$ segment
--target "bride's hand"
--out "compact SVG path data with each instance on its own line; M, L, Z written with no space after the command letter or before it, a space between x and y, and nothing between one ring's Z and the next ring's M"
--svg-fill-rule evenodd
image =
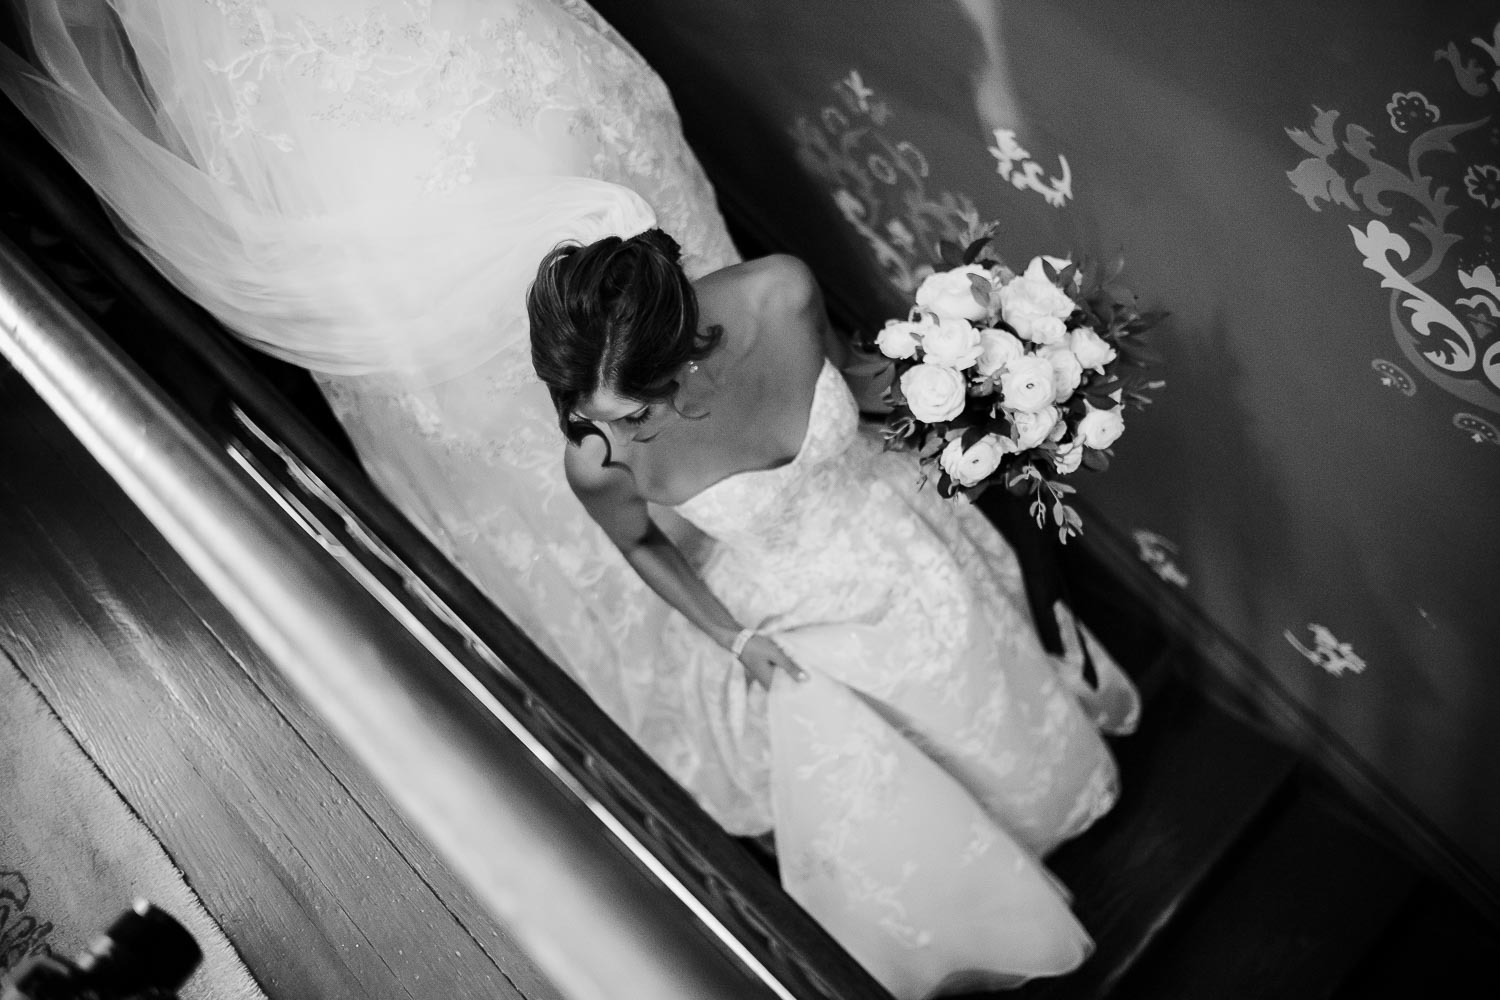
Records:
M808 676L772 639L762 635L755 635L749 639L739 657L740 661L745 668L747 684L757 683L769 690L776 670L784 670L797 682L805 681Z

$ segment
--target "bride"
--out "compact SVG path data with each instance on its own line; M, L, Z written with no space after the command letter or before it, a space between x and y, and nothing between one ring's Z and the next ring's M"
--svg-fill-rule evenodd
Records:
M1054 663L1030 631L1014 557L979 515L912 488L909 463L861 432L811 280L786 257L740 264L659 79L581 0L30 0L17 10L30 60L0 49L0 86L93 185L126 234L162 271L253 346L311 369L375 482L732 834L774 833L783 883L900 998L1067 972L1091 946L1039 858L1111 805L1115 770L1096 729L1133 725L1134 693L1102 655L1098 690L1079 682L1076 659ZM638 375L565 388L562 379L601 371L562 349L594 350L602 313L614 317L627 356L654 342L659 355ZM528 340L526 292L545 257L534 297L535 343Z

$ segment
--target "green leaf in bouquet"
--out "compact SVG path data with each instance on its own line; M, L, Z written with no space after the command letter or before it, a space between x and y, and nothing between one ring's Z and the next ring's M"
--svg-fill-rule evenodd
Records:
M977 303L987 310L991 307L991 294L993 286L987 277L977 274L969 274L971 291Z
M965 265L975 263L983 252L993 240L993 235L987 230L985 234L973 240L963 252L962 261Z
M1081 465L1095 472L1102 472L1107 470L1110 463L1109 456L1105 451L1085 447Z
M982 425L971 425L963 431L960 438L961 444L960 446L965 452L972 447L985 437L986 431Z
M1164 358L1154 350L1142 344L1137 340L1131 341L1121 341L1116 348L1118 353L1123 356L1124 360L1128 363L1138 367L1152 367L1164 364Z
M1169 311L1163 310L1147 310L1139 313L1132 319L1133 332L1143 331L1156 326L1163 320L1171 315Z
M949 269L962 266L965 262L963 258L963 249L956 243L950 240L944 239L938 242L937 251L940 262Z

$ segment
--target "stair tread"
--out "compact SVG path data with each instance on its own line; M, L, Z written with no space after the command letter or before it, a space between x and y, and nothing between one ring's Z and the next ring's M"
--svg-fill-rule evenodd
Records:
M1405 1000L1415 997L1443 997L1500 996L1500 971L1495 960L1500 954L1500 926L1488 920L1450 890L1426 878L1366 957L1333 995L1334 1000Z
M1361 960L1411 894L1418 876L1407 862L1371 838L1326 798L1300 788L1276 803L1275 814L1236 851L1198 899L1183 910L1152 951L1127 975L1114 995L1122 1000L1163 1000L1231 996L1239 1000L1329 997Z
M1093 830L1056 851L1046 863L1075 894L1074 910L1095 940L1096 951L1077 971L1063 978L1036 980L1003 996L1018 998L1095 997L1107 992L1172 918L1256 818L1293 769L1295 754L1269 741L1180 683L1164 688L1149 707L1140 732L1115 743L1122 776L1122 801Z

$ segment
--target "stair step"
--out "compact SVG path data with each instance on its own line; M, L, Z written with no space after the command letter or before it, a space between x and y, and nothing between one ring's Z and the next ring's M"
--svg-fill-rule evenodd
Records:
M1500 926L1485 919L1462 898L1429 880L1421 884L1361 965L1333 995L1334 1000L1410 1000L1421 997L1500 997Z
M1075 894L1074 910L1094 938L1097 950L1081 968L1065 978L1037 980L1002 996L1017 998L1101 997L1111 989L1212 873L1266 806L1293 770L1296 756L1217 708L1181 682L1159 691L1138 733L1115 744L1122 775L1123 795L1115 810L1084 836L1063 846L1048 859L1048 865Z
M1340 807L1299 779L1297 788L1277 800L1263 828L1253 831L1209 881L1198 898L1178 914L1172 926L1110 996L1125 1000L1181 1000L1232 997L1236 1000L1314 999L1330 997L1373 945L1412 892L1418 878L1411 866L1343 815Z

